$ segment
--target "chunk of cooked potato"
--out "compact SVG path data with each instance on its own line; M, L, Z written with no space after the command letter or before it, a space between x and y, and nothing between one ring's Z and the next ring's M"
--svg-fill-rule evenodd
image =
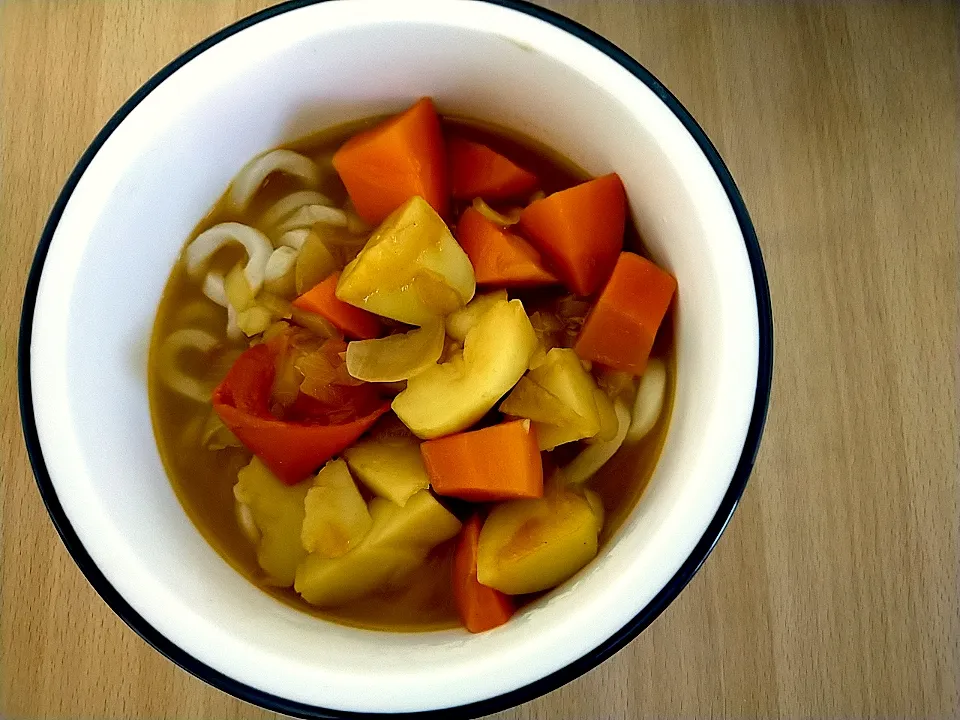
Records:
M507 301L508 297L506 290L499 290L475 296L466 306L447 316L445 322L447 335L462 344L468 333L480 320L487 311L499 303Z
M414 196L389 216L373 233L357 257L344 268L337 285L336 294L339 299L379 315L417 326L445 316L462 307L472 299L475 291L475 280L471 262L441 218L421 196Z
M409 380L406 389L394 399L392 407L397 416L418 436L425 439L438 437L465 429L477 422L517 383L526 370L529 359L536 346L536 336L520 300L497 303L488 310L466 336L462 353L456 354L450 361L430 368Z
M554 489L542 498L509 501L496 505L487 517L480 534L478 548L478 579L480 583L508 594L525 594L553 588L573 576L597 554L599 529L602 522L597 513L596 505L580 494L563 489Z
M345 451L344 455L351 469L363 484L377 495L403 507L414 493L429 488L429 480L421 454L419 441L412 437L372 438L359 441Z
M329 558L334 558L345 554L352 548L357 546L372 526L372 520L365 502L360 494L345 462L339 459L328 462L317 475L305 496L305 513L301 533L301 541L305 551Z
M296 572L295 590L309 602L320 607L334 607L399 581L408 573L424 562L427 554L433 547L455 536L460 530L461 523L450 513L427 491L419 491L402 508L385 499L375 497L370 504L370 512L373 522L371 530L356 548L337 558L325 558L317 554L311 554L301 562Z
M275 584L282 586L293 585L297 566L307 554L301 543L301 531L305 516L304 501L311 484L305 483L289 486L281 481L255 456L249 464L238 472L238 481L234 487L234 495L237 501L249 507L253 522L260 533L260 539L257 545L257 558L260 566Z

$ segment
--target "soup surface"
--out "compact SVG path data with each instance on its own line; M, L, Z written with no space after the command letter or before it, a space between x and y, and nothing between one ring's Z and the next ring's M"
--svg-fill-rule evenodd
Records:
M673 397L672 278L647 260L639 235L616 203L618 177L594 180L552 151L516 134L461 118L440 118L431 136L429 100L394 119L374 119L326 131L250 161L193 233L170 276L159 307L151 345L148 388L157 443L173 487L191 520L220 555L252 582L284 603L336 622L376 629L421 630L464 625L473 632L491 628L587 564L628 515L651 475L664 440ZM605 260L589 246L604 232L614 238ZM591 278L577 268L597 266ZM404 274L412 262L420 274Z

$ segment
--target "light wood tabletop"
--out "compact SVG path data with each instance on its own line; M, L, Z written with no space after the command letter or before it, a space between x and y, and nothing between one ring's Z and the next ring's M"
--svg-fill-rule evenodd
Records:
M957 392L958 268L957 235L958 86L957 11L952 3L703 3L558 0L548 5L600 32L640 60L678 96L714 140L739 184L758 231L769 275L775 316L775 379L769 418L756 468L734 519L700 574L653 625L611 660L560 690L500 716L504 718L955 717L960 713L960 606L958 602L958 451ZM268 4L257 0L8 0L0 10L0 244L0 336L2 579L0 716L11 718L263 718L271 714L212 689L164 659L128 629L94 592L65 551L44 509L28 464L20 430L15 375L18 320L26 275L46 216L75 161L115 109L158 69L204 36Z

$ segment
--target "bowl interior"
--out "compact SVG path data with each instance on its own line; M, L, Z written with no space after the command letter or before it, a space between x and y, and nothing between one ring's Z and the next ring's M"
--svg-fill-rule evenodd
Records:
M741 231L724 190L700 148L664 103L634 76L601 52L550 24L506 8L480 2L326 2L277 15L223 40L176 71L129 113L92 160L67 204L53 238L41 278L31 351L31 376L39 439L55 491L80 540L109 582L152 626L196 659L246 685L290 700L343 710L392 711L444 708L492 697L546 676L590 651L636 615L670 579L700 539L728 486L744 443L756 386L758 335L754 285ZM146 359L151 326L164 283L186 237L242 164L259 151L348 120L399 110L423 94L433 96L441 111L495 122L547 143L595 175L616 170L625 182L634 220L651 251L679 280L676 326L678 379L672 425L651 484L624 526L588 568L500 629L474 637L463 631L399 634L352 629L318 620L281 604L252 586L211 549L186 517L165 476L154 442L146 391Z

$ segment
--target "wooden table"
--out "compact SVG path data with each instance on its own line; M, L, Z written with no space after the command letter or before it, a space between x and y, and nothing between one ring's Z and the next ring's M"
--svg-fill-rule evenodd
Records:
M957 306L957 11L948 4L641 3L624 0L570 0L548 4L606 35L644 63L678 95L715 141L736 177L758 230L772 287L776 329L776 371L770 415L756 470L733 522L702 571L660 619L616 657L567 686L502 718L771 717L953 717L959 712ZM0 11L0 244L0 357L2 517L2 624L0 715L12 718L260 718L270 714L214 690L164 660L121 623L80 575L49 523L25 458L16 406L15 353L22 288L42 224L73 163L108 117L141 83L177 54L215 30L268 4L259 0L11 0Z

